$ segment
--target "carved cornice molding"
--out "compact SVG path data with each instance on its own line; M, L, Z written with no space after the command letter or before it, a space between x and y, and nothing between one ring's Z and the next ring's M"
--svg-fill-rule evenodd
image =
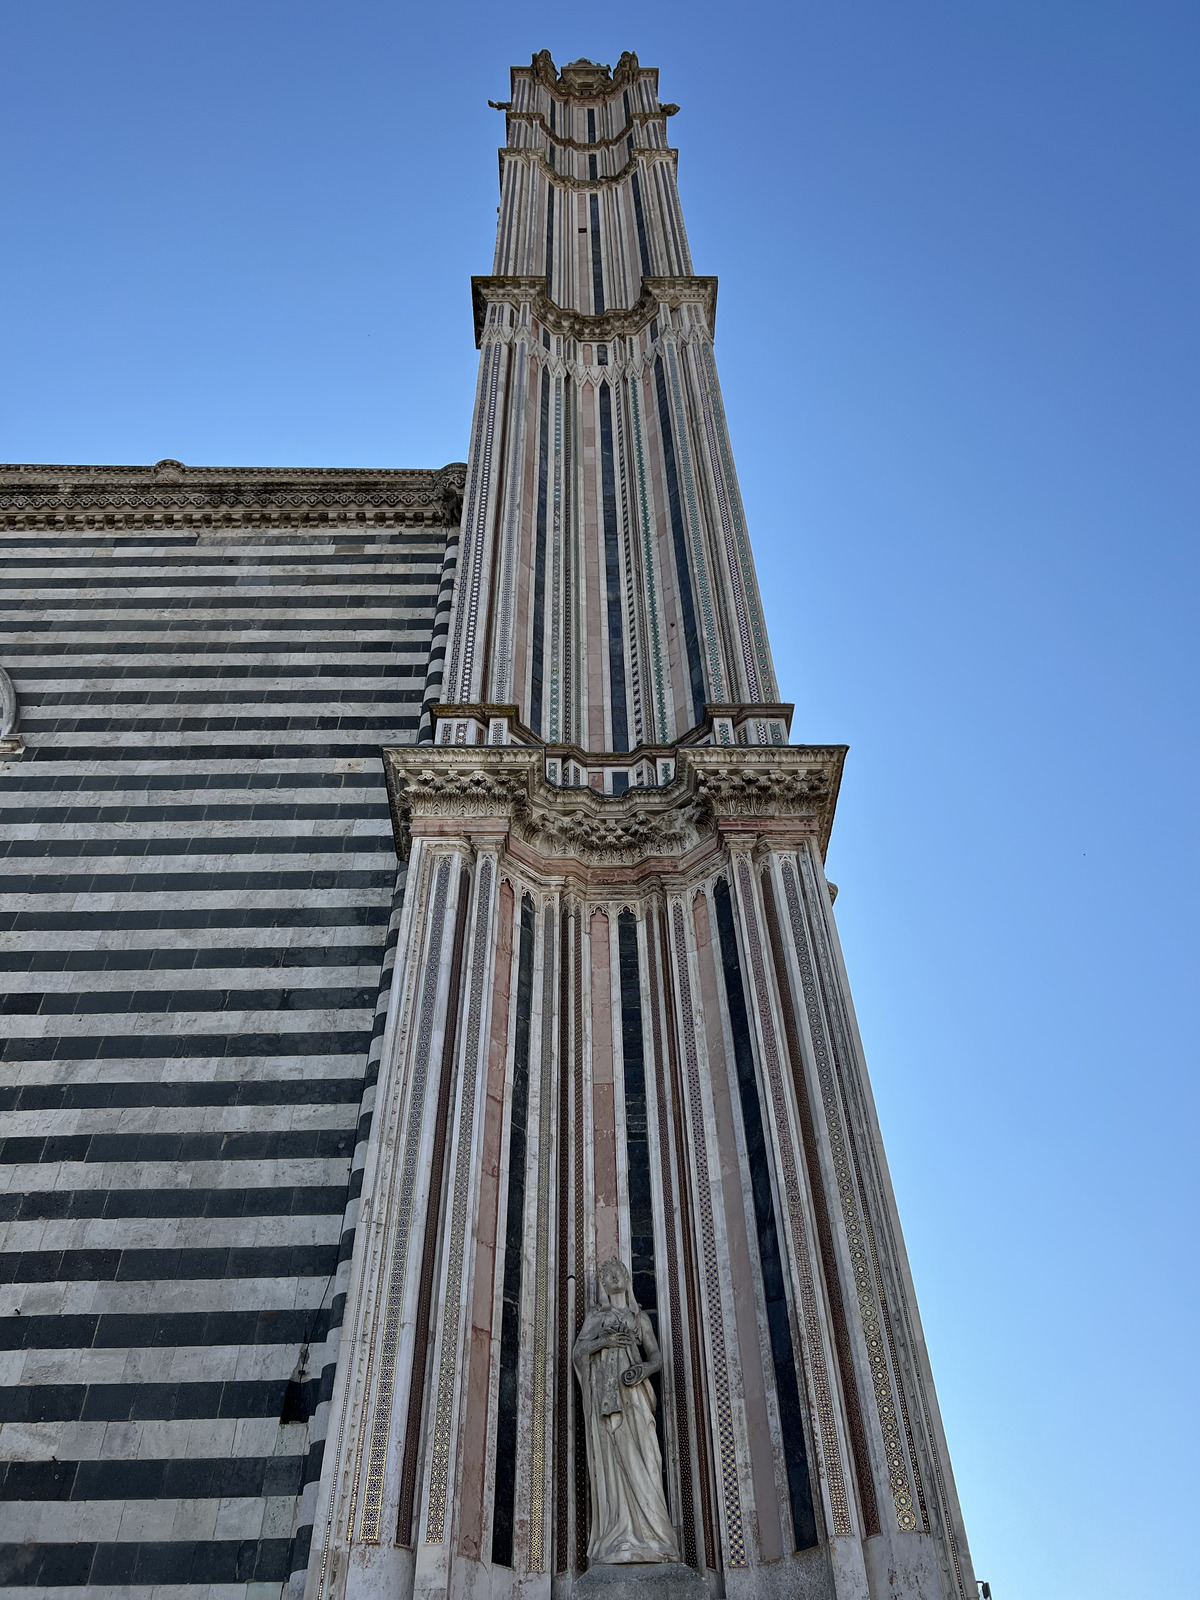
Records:
M542 112L534 110L516 110L508 103L489 102L492 108L506 111L508 121L522 121L541 128L549 142L558 147L584 153L593 153L618 146L626 141L635 127L642 127L651 122L663 120L678 113L680 108L673 104L664 105L654 111L633 111L623 128L613 135L588 142L579 141L551 127ZM508 145L504 149L519 150L529 147ZM665 147L637 147L646 150L660 150Z
M730 751L716 746L690 750L687 759L694 772L698 792L722 822L784 821L795 818L813 818L831 824L844 753L837 747L819 750L800 747L767 748L737 747ZM800 762L778 760L799 748L808 759Z
M665 161L675 166L678 160L678 151L673 147L637 147L616 172L589 177L577 177L550 165L542 151L536 146L502 146L498 152L501 169L501 183L503 183L503 164L506 159L520 160L537 167L548 182L560 188L589 193L618 184L642 161Z
M658 314L662 304L676 309L686 303L698 303L702 306L710 335L714 334L718 283L716 276L643 277L638 301L630 308L611 310L597 316L558 306L548 295L546 278L538 276L476 276L471 279L477 349L482 343L488 306L494 303L528 304L534 317L553 333L582 342L608 342L615 338L637 336Z
M411 835L441 837L500 833L558 867L634 867L655 859L668 867L719 834L779 836L816 835L823 852L829 838L845 747L718 748L678 749L675 780L662 787L631 789L621 796L607 796L588 788L560 788L545 780L545 747L497 746L440 747L386 748L384 758L398 847L406 857Z
M440 469L321 469L189 467L169 458L152 466L46 465L0 464L0 519L8 526L155 521L188 525L218 523L224 526L311 524L376 521L456 526L459 518L466 463L452 463Z
M580 101L594 101L610 98L640 78L648 78L657 85L658 69L642 69L635 53L623 52L615 69L583 59L564 65L560 73L548 49L534 53L529 68L512 68L512 78L529 76L561 99Z

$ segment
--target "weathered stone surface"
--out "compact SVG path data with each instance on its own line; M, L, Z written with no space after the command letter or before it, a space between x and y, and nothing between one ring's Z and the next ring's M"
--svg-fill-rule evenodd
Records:
M647 1563L649 1564L594 1565L576 1579L572 1589L575 1600L707 1600L708 1591L702 1579L693 1569L679 1563Z

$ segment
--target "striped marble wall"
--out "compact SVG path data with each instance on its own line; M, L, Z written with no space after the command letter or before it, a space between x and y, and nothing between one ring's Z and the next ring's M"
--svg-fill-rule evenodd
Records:
M17 689L25 754L0 765L0 1374L0 1587L195 1595L273 1597L303 1579L345 1288L400 893L379 749L416 741L423 703L438 697L459 473L210 473L162 462L158 469L0 468L0 659ZM444 605L430 663L439 588Z

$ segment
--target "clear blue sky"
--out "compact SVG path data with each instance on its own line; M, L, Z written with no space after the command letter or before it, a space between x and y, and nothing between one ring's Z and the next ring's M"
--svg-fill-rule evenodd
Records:
M3 10L0 457L21 461L434 466L464 456L475 368L467 277L491 269L499 116L486 107L535 48L613 62L625 47L662 68L697 271L721 275L718 354L784 694L797 703L795 737L852 746L829 865L976 1565L998 1600L1125 1600L1197 1593L1195 719L1199 8L1182 0L795 0L789 4L644 3L583 7L237 0L37 2Z

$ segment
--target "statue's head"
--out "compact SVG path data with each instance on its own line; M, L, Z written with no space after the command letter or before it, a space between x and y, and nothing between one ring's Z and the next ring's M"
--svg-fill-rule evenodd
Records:
M610 1258L600 1266L598 1276L601 1287L609 1295L622 1292L629 1293L631 1286L630 1276L624 1264L618 1258Z

